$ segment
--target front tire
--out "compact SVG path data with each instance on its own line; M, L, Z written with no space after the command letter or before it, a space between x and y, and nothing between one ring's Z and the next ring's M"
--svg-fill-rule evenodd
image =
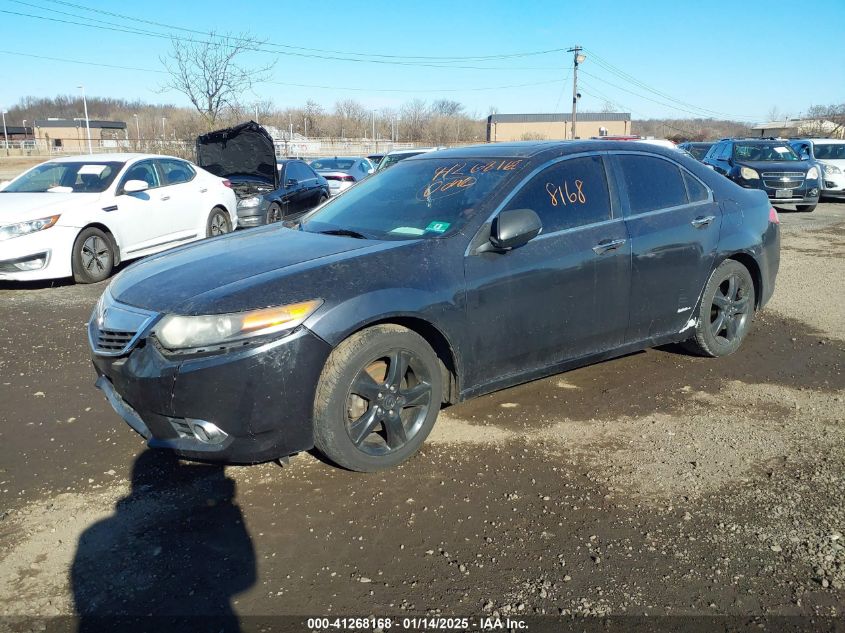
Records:
M371 472L393 467L406 460L417 451L431 431L439 413L443 391L440 364L436 354L424 339L414 332L398 325L386 324L368 328L349 337L332 352L322 372L315 399L314 414L315 446L327 457L339 465L354 471Z
M276 223L282 220L283 215L281 206L278 203L274 202L269 205L267 213L266 222L268 224Z
M728 259L721 263L713 272L705 288L700 304L694 336L686 342L688 348L701 355L713 357L726 356L736 351L742 343L750 327L754 312L756 296L753 280L747 268L737 261Z
M94 227L89 227L80 232L74 243L72 255L72 270L74 280L79 283L88 284L100 282L106 279L111 275L115 262L114 244L110 236L101 230Z
M207 227L206 236L210 238L225 234L231 232L232 228L231 222L228 213L221 207L215 207L209 215L207 222Z
M815 210L817 206L817 204L813 204L809 205L796 205L796 210L799 212L811 212Z

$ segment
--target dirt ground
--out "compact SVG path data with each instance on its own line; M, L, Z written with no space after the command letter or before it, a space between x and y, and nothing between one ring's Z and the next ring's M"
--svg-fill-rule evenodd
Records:
M149 450L111 410L94 386L83 324L103 286L0 287L0 615L0 629L29 630L29 616L124 614L217 615L245 628L250 616L541 616L806 616L840 619L845 604L845 203L824 203L812 214L782 213L783 249L777 292L738 354L719 360L692 357L673 346L635 354L514 388L445 410L423 452L394 471L370 475L345 472L305 453L286 466L220 467L182 463Z

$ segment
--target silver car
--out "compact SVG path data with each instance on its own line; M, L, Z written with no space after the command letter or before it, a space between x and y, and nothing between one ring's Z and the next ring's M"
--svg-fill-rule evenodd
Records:
M335 195L350 187L357 182L364 179L375 171L374 166L367 158L357 157L334 157L317 159L311 162L310 166L319 174L325 178L328 182L331 195Z

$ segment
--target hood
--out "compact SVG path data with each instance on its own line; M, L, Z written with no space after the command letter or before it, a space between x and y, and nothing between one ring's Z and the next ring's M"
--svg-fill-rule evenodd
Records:
M274 279L291 276L304 269L311 269L365 249L376 249L386 243L310 233L272 225L185 246L139 261L118 275L109 287L113 297L123 303L158 312L184 314L205 314L254 309L309 298L293 296L278 297L264 296L260 292L246 293L248 299L239 298L237 305L228 305L220 299L229 294L226 288L237 284L239 288L272 275Z
M0 192L0 226L37 219L56 214L60 214L64 216L58 221L63 225L75 226L72 217L67 217L67 213L79 207L94 203L100 198L101 193L49 193L45 192L33 193L12 193Z
M278 189L278 170L273 139L264 127L252 121L232 127L215 131L197 137L196 153L198 165L216 176L224 178L245 178L262 181Z
M737 160L736 164L742 166L749 167L759 172L802 172L806 173L812 165L808 160L794 161L741 161Z

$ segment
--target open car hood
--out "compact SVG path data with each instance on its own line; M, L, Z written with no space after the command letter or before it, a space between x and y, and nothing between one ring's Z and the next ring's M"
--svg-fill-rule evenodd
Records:
M207 133L198 137L196 146L197 164L201 167L217 176L224 178L234 178L238 177L265 182L277 189L279 185L279 178L273 138L265 129L253 120L233 127Z

